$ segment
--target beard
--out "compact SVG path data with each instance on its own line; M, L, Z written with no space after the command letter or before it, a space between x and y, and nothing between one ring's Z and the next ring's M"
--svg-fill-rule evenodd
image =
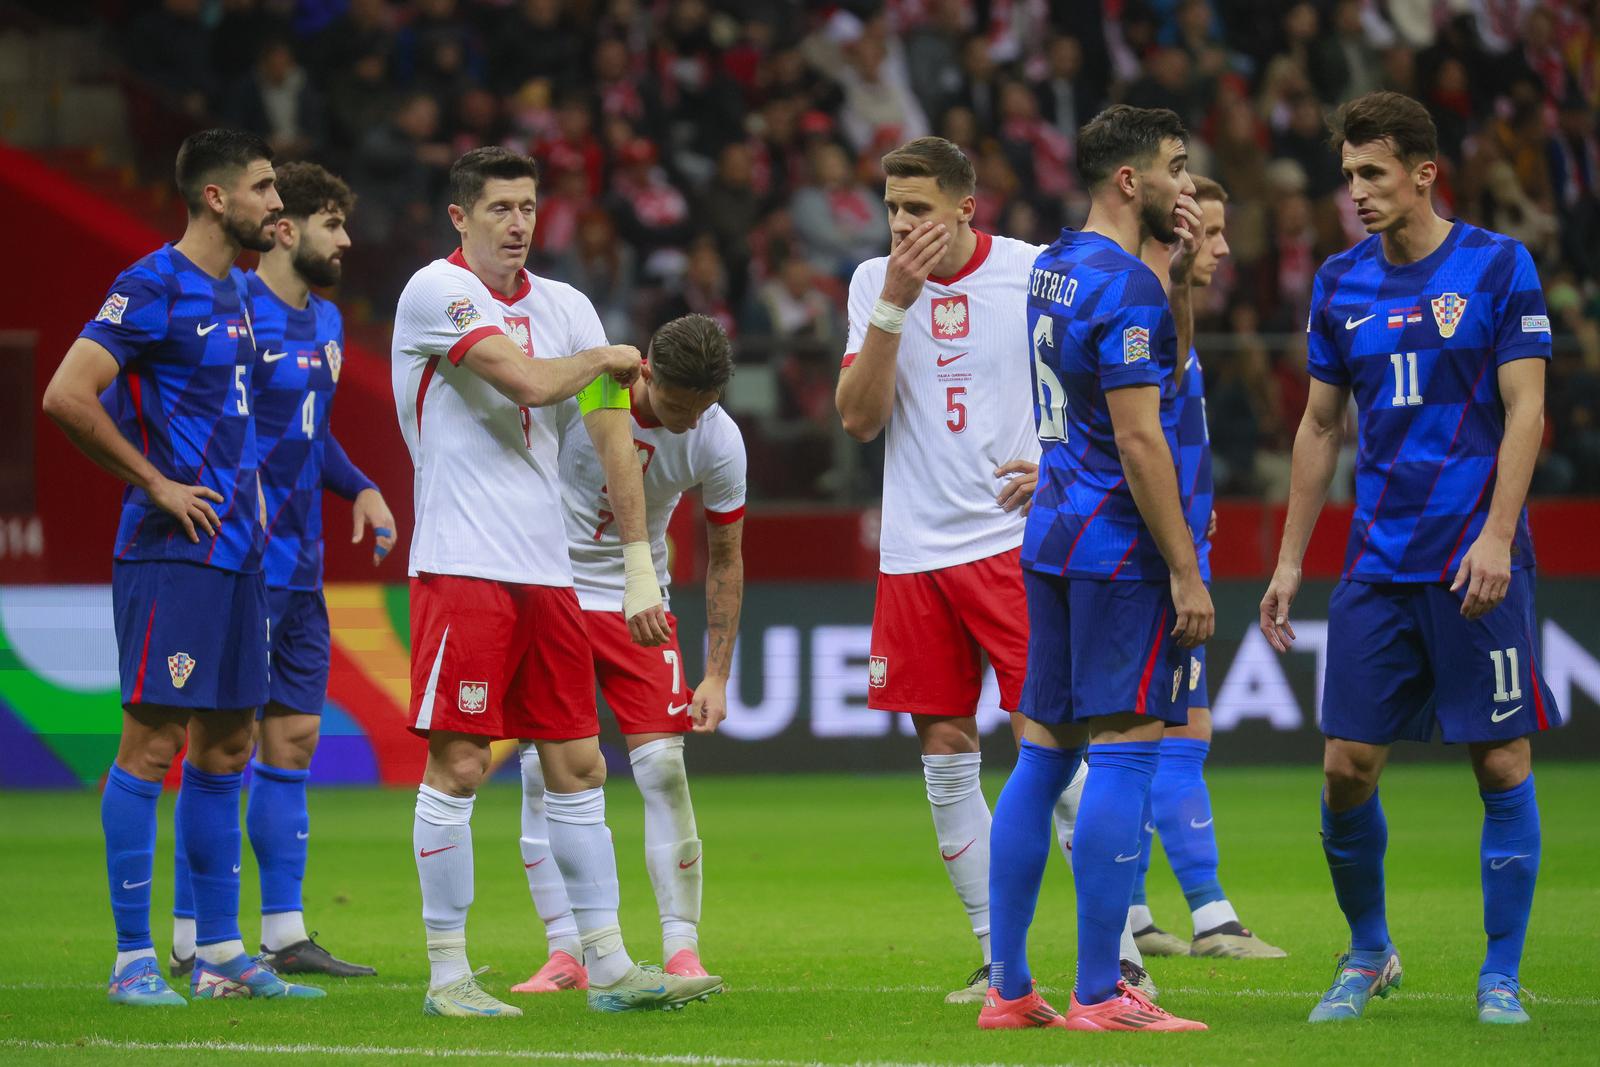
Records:
M293 266L297 273L312 286L325 288L337 285L341 279L342 267L340 261L329 256L315 256L301 249L297 249L293 258Z
M244 249L257 252L268 252L275 246L275 238L268 228L275 219L276 212L258 220L247 219L230 212L224 219L224 232Z
M1140 208L1141 229L1163 244L1172 244L1177 238L1172 208L1162 209L1161 205L1147 197L1142 202Z

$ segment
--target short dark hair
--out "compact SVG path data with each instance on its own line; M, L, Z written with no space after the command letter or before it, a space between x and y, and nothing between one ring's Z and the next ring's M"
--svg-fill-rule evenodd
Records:
M251 132L220 128L198 131L185 139L178 150L175 166L175 182L191 216L198 216L204 208L203 189L229 172L244 169L257 160L273 161L272 150L264 139Z
M1223 186L1215 180L1201 175L1191 175L1195 188L1194 199L1198 202L1210 200L1224 204L1228 203L1230 198Z
M487 181L494 179L512 180L531 177L537 185L540 176L538 165L533 158L499 146L485 146L470 150L452 164L448 178L449 202L468 212L482 196Z
M721 392L733 373L732 350L728 336L716 320L703 314L689 314L669 321L657 330L650 343L649 360L653 377L663 384L699 392Z
M282 217L305 220L320 212L329 211L348 216L355 202L355 195L344 181L318 164L307 162L291 162L276 168L276 188L283 204Z
M1169 138L1185 140L1189 134L1179 116L1168 108L1141 108L1120 104L1106 108L1081 129L1077 148L1077 165L1081 178L1089 189L1097 187L1122 165L1145 165L1160 148L1163 141Z
M933 177L941 191L963 198L974 194L976 187L976 173L971 162L956 144L942 137L928 136L915 139L885 154L880 161L886 176L896 178Z
M1337 111L1330 125L1330 143L1335 153L1340 154L1346 144L1359 145L1388 141L1400 161L1410 167L1438 156L1438 136L1434 122L1424 106L1410 97L1392 91L1374 91L1351 100Z

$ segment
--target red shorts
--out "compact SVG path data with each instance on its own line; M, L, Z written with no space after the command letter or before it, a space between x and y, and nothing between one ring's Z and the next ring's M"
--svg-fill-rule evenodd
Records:
M624 735L688 732L694 724L688 712L693 690L685 683L675 617L667 614L672 639L665 645L646 647L634 643L622 612L586 611L581 612L592 650L594 673L605 701Z
M994 556L933 571L879 575L871 639L867 704L874 709L938 716L974 715L981 690L983 657L986 653L997 674L1001 707L1009 712L1018 709L1026 669L1028 641L1027 606L1018 548Z
M410 730L421 735L437 730L505 739L567 740L598 735L590 651L576 595L572 587L525 585L452 575L423 574L410 579L411 665Z

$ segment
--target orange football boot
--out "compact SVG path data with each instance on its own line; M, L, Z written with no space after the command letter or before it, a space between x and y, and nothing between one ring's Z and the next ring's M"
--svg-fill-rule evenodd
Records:
M1080 1004L1074 992L1065 1021L1066 1028L1081 1031L1156 1031L1160 1032L1203 1031L1209 1028L1202 1022L1180 1018L1157 1006L1141 992L1120 980L1117 985L1117 995L1103 1002L1089 1005Z
M513 993L546 993L570 990L587 990L589 985L587 971L581 963L566 951L556 950L539 970L527 980L510 988Z
M1004 999L995 987L991 987L988 991L978 1019L979 1028L989 1030L999 1029L1062 1028L1067 1027L1067 1019L1047 1003L1035 989L1031 988L1024 996L1011 1000Z
M695 950L686 948L674 954L664 967L666 973L682 977L696 978L709 976Z

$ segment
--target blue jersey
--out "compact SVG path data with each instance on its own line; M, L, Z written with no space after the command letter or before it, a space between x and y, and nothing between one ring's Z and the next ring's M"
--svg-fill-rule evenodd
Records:
M1186 518L1194 540L1202 580L1209 583L1212 577L1209 557L1211 545L1207 533L1214 504L1212 461L1206 417L1203 374L1198 355L1191 346L1181 381L1177 387L1177 457L1180 493L1184 502Z
M1355 508L1343 575L1349 579L1377 582L1448 582L1483 527L1493 493L1498 452L1504 431L1504 407L1498 390L1497 367L1520 358L1550 359L1550 327L1537 273L1526 250L1516 240L1458 221L1439 248L1417 263L1395 266L1386 261L1378 235L1327 261L1316 276L1308 329L1308 370L1317 379L1352 392L1360 412ZM1513 570L1533 566L1533 548L1525 510L1519 518L1510 554Z
M268 519L265 567L269 589L320 590L323 573L322 490L329 487L349 498L372 484L357 472L358 485L337 477L349 464L331 434L329 418L343 359L343 318L334 304L312 294L305 309L293 308L279 299L253 271L248 278L255 333L260 350L253 381L255 412Z
M1025 529L1022 563L1028 569L1076 578L1132 580L1165 580L1169 571L1132 498L1116 447L1105 393L1128 386L1156 386L1160 391L1161 421L1171 453L1177 455L1175 388L1176 333L1165 292L1153 271L1105 236L1065 229L1058 240L1040 254L1031 273L1028 312L1036 384L1036 422L1042 446L1038 484Z
M233 268L224 279L213 278L169 244L139 260L117 277L98 314L79 334L108 350L121 367L107 404L120 430L164 476L184 485L203 485L220 493L223 502L211 504L222 524L215 537L201 533L198 545L191 542L176 521L152 503L142 488L126 488L113 556L124 561L163 560L191 562L243 573L260 571L264 540L259 514L256 442L249 383L256 358L243 273Z

